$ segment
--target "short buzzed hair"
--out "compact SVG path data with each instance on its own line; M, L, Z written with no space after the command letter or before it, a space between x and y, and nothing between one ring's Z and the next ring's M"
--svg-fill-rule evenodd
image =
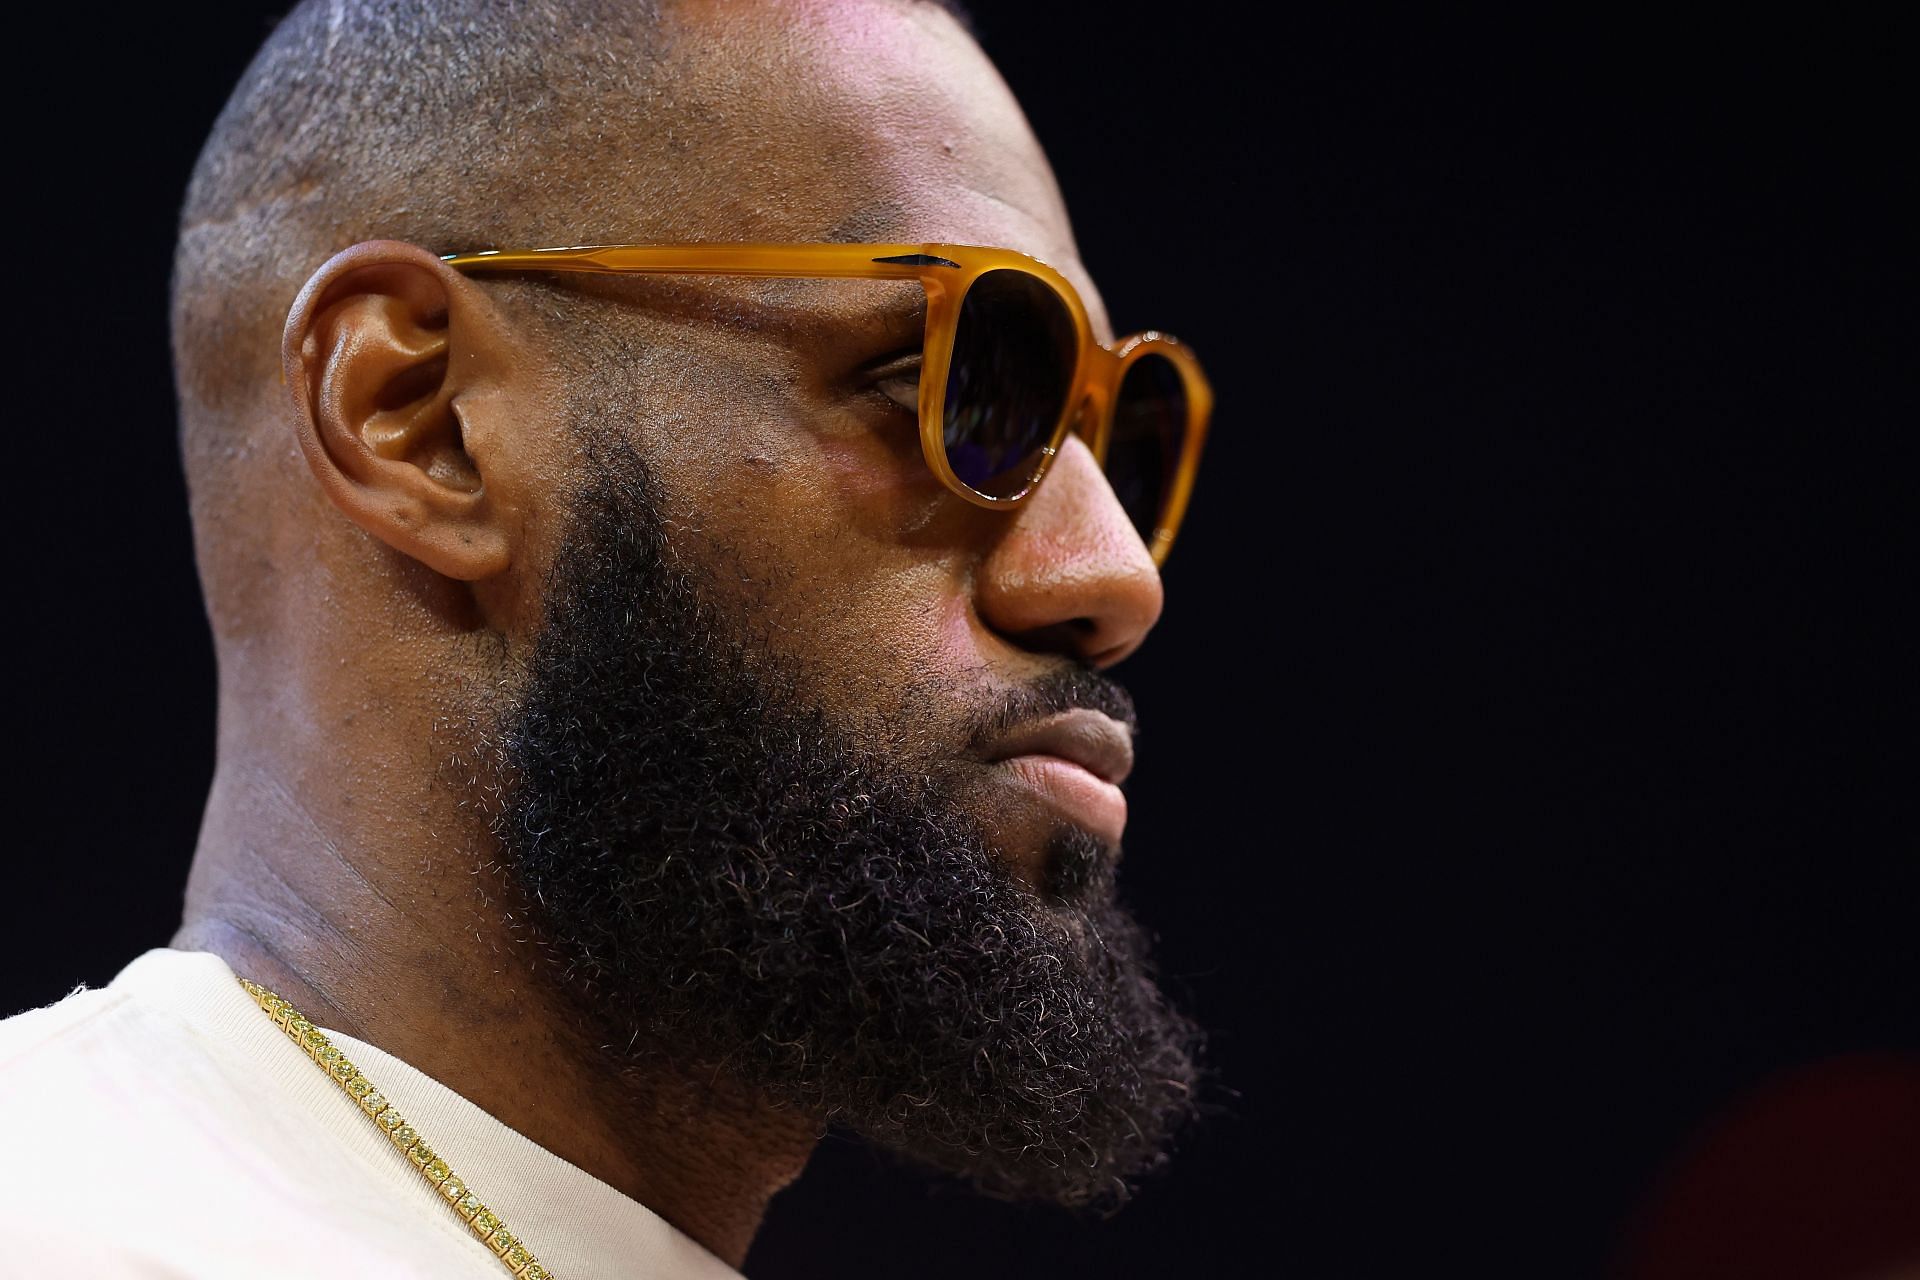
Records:
M697 131L703 122L677 112L666 69L699 51L671 48L671 24L660 21L671 0L305 0L287 14L260 48L217 120L195 166L185 199L174 265L171 314L182 458L192 502L202 577L210 608L226 590L206 522L210 503L244 529L251 515L237 508L267 487L250 482L247 466L260 450L246 433L279 380L279 333L290 303L310 273L332 252L368 238L399 239L441 252L510 244L563 243L583 235L646 239L667 228L708 178L696 172L666 172L618 143L642 116L654 137ZM958 0L904 0L946 9L971 33L972 24Z

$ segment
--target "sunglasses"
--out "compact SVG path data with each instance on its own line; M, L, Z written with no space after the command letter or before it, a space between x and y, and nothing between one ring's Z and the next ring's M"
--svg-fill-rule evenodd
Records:
M979 507L1012 508L1033 495L1071 431L1085 441L1158 567L1164 563L1187 506L1212 407L1212 391L1192 351L1170 335L1146 330L1105 347L1094 340L1084 305L1069 281L1047 264L1013 250L946 244L719 244L704 243L493 250L446 255L443 261L464 271L515 270L804 278L915 279L923 286L927 305L918 402L922 448L927 464L949 490Z

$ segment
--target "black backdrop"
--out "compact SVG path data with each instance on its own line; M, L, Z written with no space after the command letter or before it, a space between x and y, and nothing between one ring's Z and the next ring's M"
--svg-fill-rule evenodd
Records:
M1221 407L1156 638L1122 669L1144 714L1126 881L1238 1096L1131 1209L1105 1223L985 1203L938 1189L836 1140L776 1206L748 1267L755 1276L1163 1274L1199 1269L1309 1276L1597 1274L1663 1163L1726 1101L1781 1070L1841 1053L1916 1047L1912 766L1901 599L1912 595L1909 466L1892 465L1894 431L1911 431L1913 223L1895 208L1912 186L1911 30L1812 15L1419 17L1347 6L1101 8L976 0L980 31L1048 146L1118 327L1168 326L1206 355ZM174 451L163 303L175 205L198 143L276 5L42 15L14 32L8 320L14 849L0 980L6 1011L93 983L169 933L211 763L211 668Z

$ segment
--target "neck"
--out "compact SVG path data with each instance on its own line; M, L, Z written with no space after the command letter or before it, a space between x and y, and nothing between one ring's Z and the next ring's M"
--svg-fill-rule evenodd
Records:
M324 771L292 768L255 742L230 744L223 724L222 749L189 884L185 919L172 945L220 954L238 973L277 991L319 1024L373 1044L441 1081L458 1081L460 1094L509 1126L651 1209L732 1266L739 1268L772 1195L800 1174L818 1133L814 1118L779 1108L725 1079L692 1079L663 1071L639 1080L615 1067L536 958L540 950L517 939L508 919L512 890L482 865L489 838L452 795L371 796L332 786ZM335 740L326 754L332 760L401 759L402 753L350 748Z

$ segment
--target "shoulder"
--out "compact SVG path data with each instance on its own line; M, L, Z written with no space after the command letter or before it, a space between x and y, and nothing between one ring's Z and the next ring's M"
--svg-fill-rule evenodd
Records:
M60 1000L0 1020L0 1108L11 1128L65 1099L92 1099L113 1082L143 1082L148 1088L193 1079L204 1053L194 1019L169 1006L175 1001L155 999L156 987L185 999L195 986L208 986L217 957L156 948L128 964L108 987L78 986ZM39 1101L23 1116L15 1104L31 1096Z
M203 1194L218 1185L203 1160L206 1144L186 1139L204 1109L193 1104L191 1081L204 1074L204 1056L189 1027L142 999L137 987L117 982L104 988L77 988L56 1002L0 1020L0 1127L8 1157L0 1162L0 1232L8 1241L10 1263L25 1258L108 1277L168 1274L182 1259L137 1248L138 1235L121 1229L171 1198L163 1169L177 1161L176 1187L196 1183Z
M76 987L65 997L45 1006L26 1010L0 1020L0 1080L16 1071L29 1069L28 1060L56 1045L66 1033L108 1013L123 997L104 989L91 989L82 984Z
M320 1277L375 1261L377 1275L464 1276L464 1238L451 1245L394 1199L389 1178L346 1147L315 1096L326 1097L315 1069L260 1013L216 956L161 950L143 954L105 988L76 990L53 1004L0 1020L0 1231L9 1269L104 1277Z

